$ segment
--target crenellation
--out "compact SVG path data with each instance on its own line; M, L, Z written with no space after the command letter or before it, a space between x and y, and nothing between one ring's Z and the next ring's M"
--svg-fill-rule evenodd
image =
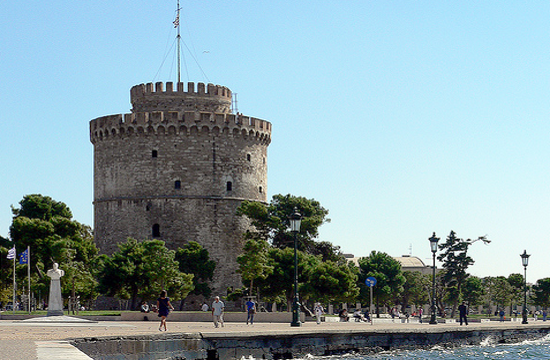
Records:
M210 133L217 135L220 134L228 134L235 133L232 128L243 136L256 138L261 140L261 142L270 142L271 134L271 124L264 120L248 116L231 114L193 111L184 112L172 111L155 111L151 112L145 112L111 115L105 116L95 119L90 122L90 136L96 140L104 140L113 134L113 129L117 135L127 135L129 136L135 132L124 130L130 127L135 130L137 134L152 134L172 136L171 135L185 134L194 126L186 127L179 124L191 121L190 124L200 124L200 128L203 133L207 128ZM179 131L158 131L160 124L165 124L162 129L168 128L171 126ZM217 127L223 130L217 132L213 129ZM101 137L97 130L101 130Z
M166 92L168 93L172 93L173 91L173 82L167 82L166 85Z

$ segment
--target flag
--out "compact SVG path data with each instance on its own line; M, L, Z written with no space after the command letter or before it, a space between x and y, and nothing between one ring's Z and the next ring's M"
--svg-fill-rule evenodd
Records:
M179 13L176 18L173 22L175 28L179 26Z
M28 264L28 249L27 249L22 253L20 255L19 264Z
M16 251L15 246L13 248L9 250L7 255L7 259L15 259L16 255Z

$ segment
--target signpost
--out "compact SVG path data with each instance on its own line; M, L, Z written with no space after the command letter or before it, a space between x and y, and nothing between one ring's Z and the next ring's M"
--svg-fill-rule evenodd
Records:
M373 300L373 288L376 284L376 278L372 277L368 277L365 281L365 284L369 287L370 293L370 300L369 313L371 321L371 325L373 325Z

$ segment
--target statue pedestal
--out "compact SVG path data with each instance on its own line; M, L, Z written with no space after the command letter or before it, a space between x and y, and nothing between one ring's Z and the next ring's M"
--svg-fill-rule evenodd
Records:
M47 315L48 316L62 316L64 315L63 310L55 310L51 309L53 310L48 310Z

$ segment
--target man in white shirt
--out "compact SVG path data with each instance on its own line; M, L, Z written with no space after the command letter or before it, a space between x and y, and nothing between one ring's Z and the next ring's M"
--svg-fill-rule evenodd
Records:
M220 300L219 296L215 296L215 300L212 304L212 309L213 321L216 328L218 328L219 322L223 328L224 326L223 319L224 303Z

